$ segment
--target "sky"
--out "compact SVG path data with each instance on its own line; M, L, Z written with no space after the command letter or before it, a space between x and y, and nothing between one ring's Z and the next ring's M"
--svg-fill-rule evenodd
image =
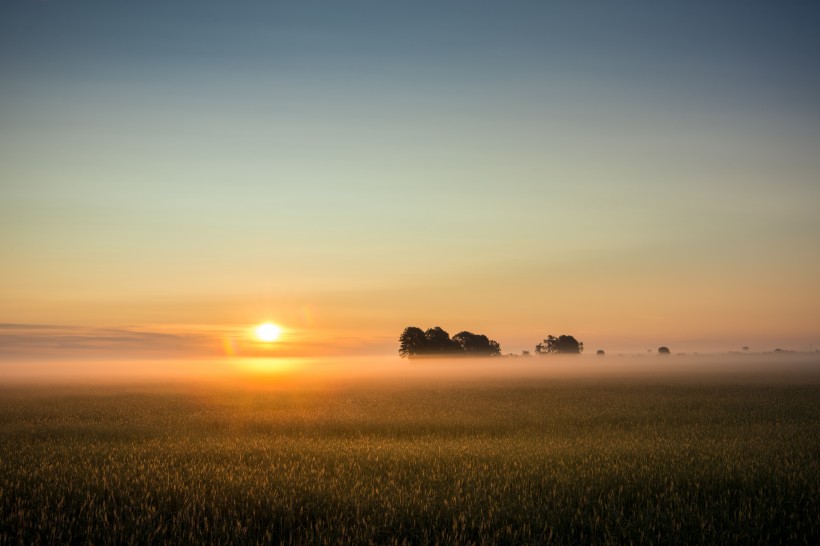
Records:
M45 1L0 4L0 347L0 358L53 354L264 354L281 356L395 354L405 325L482 333L500 342L503 353L530 350L548 335L570 334L585 342L587 351L644 351L666 345L676 352L820 348L820 9L814 2L266 2L61 2ZM279 344L261 347L247 333L262 321L273 321L285 329Z

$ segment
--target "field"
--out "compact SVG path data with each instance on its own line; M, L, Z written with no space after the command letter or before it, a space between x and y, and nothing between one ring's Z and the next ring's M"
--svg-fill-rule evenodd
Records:
M778 543L817 544L820 540L820 387L818 383L636 380L554 379L362 386L247 389L188 387L3 387L0 391L0 543L178 544L183 543L527 544L630 543Z

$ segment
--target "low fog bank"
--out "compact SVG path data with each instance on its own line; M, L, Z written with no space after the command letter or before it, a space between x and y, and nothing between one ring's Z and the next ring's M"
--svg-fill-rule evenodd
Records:
M404 359L392 356L301 358L244 358L96 361L88 360L0 362L0 385L33 384L167 384L278 387L305 385L326 385L335 386L390 383L401 385L437 384L444 382L486 382L571 379L674 380L762 381L820 383L820 353L768 353L757 354L595 356L591 355L470 358L426 358Z
M388 367L385 360L362 361L357 368L347 370L334 368L332 361L328 363L328 376L337 376L341 379L382 380L399 380L410 383L445 381L477 381L582 379L667 380L771 381L820 383L820 353L799 353L781 354L772 353L747 355L724 354L689 356L655 355L611 356L579 355L518 357L514 358L425 358L394 361Z

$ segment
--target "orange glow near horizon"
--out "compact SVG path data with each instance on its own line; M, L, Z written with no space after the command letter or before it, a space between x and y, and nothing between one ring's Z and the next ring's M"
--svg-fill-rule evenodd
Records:
M820 130L815 80L820 34L814 30L816 8L721 10L695 2L630 18L609 3L592 9L531 3L511 11L483 4L465 12L445 3L432 19L426 9L353 7L333 2L319 24L305 2L282 11L261 1L245 11L219 3L192 26L186 10L129 1L133 16L62 2L6 2L3 69L0 96L0 149L0 361L11 359L311 358L398 355L400 333L408 326L487 335L505 355L530 352L549 335L572 335L593 353L641 355L666 345L674 353L784 350L813 353L820 345ZM607 71L601 69L598 52L606 52ZM617 22L618 32L595 32ZM145 35L158 45L143 48ZM430 42L418 48L419 32Z

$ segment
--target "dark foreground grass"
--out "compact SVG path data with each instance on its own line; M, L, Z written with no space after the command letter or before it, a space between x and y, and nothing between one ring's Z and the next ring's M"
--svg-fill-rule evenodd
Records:
M411 544L760 543L820 543L820 392L818 385L639 384L566 381L556 382L344 389L217 393L166 391L4 389L0 393L0 542L28 544L302 543Z

